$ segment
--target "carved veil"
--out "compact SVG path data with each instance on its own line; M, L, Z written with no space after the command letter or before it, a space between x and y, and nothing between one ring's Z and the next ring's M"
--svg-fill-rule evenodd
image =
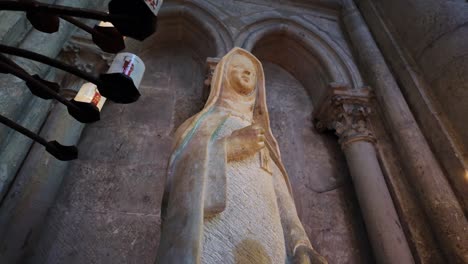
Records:
M277 141L273 135L271 130L268 110L266 102L266 93L264 72L261 62L253 55L249 52L241 48L234 48L222 58L216 67L211 84L209 97L203 109L197 114L186 121L176 132L173 150L176 150L182 147L184 141L195 128L202 116L211 111L218 101L223 89L224 82L226 84L227 67L233 56L237 54L247 56L253 63L257 70L257 82L256 89L257 95L254 112L254 123L259 124L264 128L266 140L269 147L272 157L286 179L289 191L292 192L291 189L288 176L281 159L281 156ZM171 164L177 151L173 151L174 154L171 158Z

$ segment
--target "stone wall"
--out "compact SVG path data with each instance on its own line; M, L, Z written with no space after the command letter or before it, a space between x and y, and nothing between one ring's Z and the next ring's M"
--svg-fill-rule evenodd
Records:
M236 39L252 46L254 53L264 62L267 81L267 92L273 130L278 139L292 182L299 213L314 246L334 263L371 263L372 259L359 210L343 156L334 136L317 134L312 125L313 105L330 80L345 81L351 77L346 68L334 65L333 56L350 58L351 53L332 8L323 15L313 11L303 14L302 7L244 1L167 1L162 11L158 33L141 44L129 40L129 49L140 55L148 67L142 86L142 98L137 103L129 105L106 104L101 122L87 126L79 143L80 159L73 163L65 179L57 200L48 218L44 233L29 259L31 263L86 263L92 261L103 263L150 263L154 261L159 238L160 206L166 166L173 132L186 119L201 109L204 103L205 62L207 57L218 57L234 46ZM291 31L297 40L275 42L278 33L259 35L264 41L252 40L246 29L254 25L261 31L277 25L287 25L298 32ZM324 38L315 53L302 47L300 42ZM303 37L310 26L321 36ZM321 52L335 53L328 45L337 46L338 53L325 58ZM278 49L286 49L280 54L273 56ZM360 84L359 76L350 82ZM326 62L334 68L324 67Z
M103 121L89 126L85 130L79 145L81 152L80 161L72 163L70 174L66 178L57 201L48 220L46 230L35 251L37 255L31 263L82 263L94 260L101 263L150 263L154 261L159 235L160 207L166 164L170 150L171 137L175 129L182 121L202 108L203 62L193 51L182 48L149 49L141 54L150 67L142 87L143 96L139 102L128 106L108 104L103 113ZM311 123L312 105L303 87L289 74L274 64L266 63L268 98L274 132L280 143L286 165L291 176L299 212L309 235L317 248L335 262L370 263L367 241L343 157L333 136L316 134ZM291 126L298 129L285 129Z
M50 156L41 145L35 144L28 138L2 125L0 131L0 262L14 263L24 255L29 245L33 243L39 234L40 227L54 199L69 163L59 161ZM76 143L84 126L69 116L65 107L51 100L46 101L33 96L22 81L9 75L1 75L0 110L1 114L15 121L36 133L49 140L57 140L66 145L72 145ZM0 18L0 41L4 44L18 47L43 54L54 58L58 56L75 30L71 24L62 21L59 31L54 34L47 34L32 30L31 26L23 14L19 12L2 11ZM65 93L78 89L83 81L62 72L51 69L45 65L25 59L12 58L19 64L31 73L36 73L48 80L59 82ZM104 1L72 1L60 0L58 1L42 1L48 3L54 3L71 6L97 8L102 5ZM103 64L95 63L97 69Z
M466 1L418 0L399 0L397 1L374 1L376 7L388 23L399 43L414 61L427 81L428 87L433 95L433 99L439 103L442 111L441 115L447 118L449 123L453 126L458 138L466 149L468 145L468 129L464 113L468 111L468 107L465 102L468 97L466 76L468 72L466 57L468 53L468 48L466 44L468 40L468 12Z
M371 118L377 141L378 159L416 263L444 263L451 246L444 243L457 238L436 233L452 223L443 224L432 202L441 197L448 197L439 207L459 214L456 199L451 199L451 189L443 184L446 174L456 183L460 172L467 173L453 139L463 136L450 130L458 120L459 111L443 107L443 115L434 115L434 104L443 105L443 99L432 101L418 93L413 93L400 73L409 72L395 66L404 64L394 59L402 57L395 50L385 48L397 43L413 52L419 50L412 41L392 40L387 37L404 38L411 30L421 33L428 47L421 56L421 68L437 56L430 43L438 41L437 35L424 35L425 27L417 23L405 28L400 25L394 33L387 30L375 31L382 22L377 14L368 22L402 86L403 96L352 0L277 1L257 0L169 0L164 2L159 18L159 32L142 43L127 39L128 50L142 57L147 67L141 90L142 96L138 102L129 105L105 104L100 122L85 126L79 142L79 160L69 163L60 163L47 156L40 147L34 146L25 161L26 151L5 153L24 153L17 160L23 165L15 178L0 209L0 240L6 241L0 248L0 257L31 263L153 263L159 241L160 209L166 167L174 131L182 122L203 107L207 87L203 87L207 72L206 58L220 57L236 45L250 50L265 64L268 104L273 132L278 139L286 168L289 172L300 217L314 246L333 263L374 263L357 199L343 154L333 133L319 135L312 125L312 113L332 83L345 85L357 90L369 84L375 91ZM75 33L62 52L61 57L91 71L99 71L105 61L100 53L90 48L89 40ZM48 136L74 143L84 127L67 117L63 109L54 107L46 124ZM357 1L367 20L371 14L387 13L386 1L376 1L376 9L363 0ZM398 9L388 8L388 21L397 21L398 10L412 10L409 17L413 18L421 11L406 8L403 0L397 0ZM59 74L63 86L76 89L81 82ZM25 33L14 33L4 40L19 44ZM13 27L29 29L23 18L17 17ZM12 147L20 146L9 138L2 142ZM445 170L441 169L429 146L433 148ZM452 81L451 70L439 75ZM35 121L34 112L26 112L25 116ZM449 122L440 117L454 112ZM421 75L434 76L429 67ZM462 221L453 220L454 231ZM60 134L54 127L64 128ZM0 157L2 164L9 159ZM433 88L441 90L442 84ZM29 148L30 142L22 148Z
M446 1L434 0L428 1L410 0L386 1L373 1L362 0L357 1L377 41L394 71L403 91L428 139L429 143L447 172L451 183L464 207L466 213L468 209L468 191L466 183L466 177L468 169L468 132L465 114L468 110L468 105L466 101L468 97L466 77L468 73L467 59L468 48L466 44L468 40L468 11L466 1Z

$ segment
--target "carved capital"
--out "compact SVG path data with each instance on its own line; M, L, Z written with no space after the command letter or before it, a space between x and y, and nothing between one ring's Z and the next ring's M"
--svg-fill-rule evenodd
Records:
M209 57L206 60L206 67L205 65L206 72L206 76L204 82L205 86L204 87L203 94L203 98L206 99L208 98L210 92L210 88L214 72L221 58Z
M371 112L370 103L370 89L366 87L361 89L352 89L345 85L331 83L327 92L314 112L314 125L317 130L321 132L328 130L334 130L339 137L339 141L343 148L349 143L357 141L361 141L376 142L370 126L368 117Z
M204 83L205 85L209 87L211 84L212 78L216 67L220 60L220 58L208 57L206 61L206 77Z
M60 55L61 60L73 65L79 69L88 73L91 73L96 71L100 71L108 67L112 62L116 54L107 53L102 51L94 44L89 36L72 35L68 42L64 46Z
M89 35L85 32L78 31L69 38L58 57L59 60L75 67L80 70L88 73L105 72L112 62L115 56L115 54L106 53L100 50L94 43ZM62 88L60 92L62 96L66 97L68 99L74 98L83 83L83 80L76 76L59 70L57 77L60 81Z

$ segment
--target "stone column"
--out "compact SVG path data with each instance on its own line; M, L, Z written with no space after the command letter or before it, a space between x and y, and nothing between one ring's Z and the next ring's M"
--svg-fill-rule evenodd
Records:
M468 263L468 223L467 218L448 181L444 172L429 146L404 97L395 79L359 11L356 7L353 0L344 0L342 14L344 25L348 33L363 75L369 84L375 87L375 94L390 134L394 142L398 144L398 150L407 176L424 210L441 249L449 263Z
M369 101L369 89L352 90L344 86L332 85L329 90L314 113L314 124L319 131L334 130L338 136L343 151L344 151L370 240L377 263L414 263L413 258L401 225L377 158L377 154L374 145L375 140L369 125L368 116L370 112Z

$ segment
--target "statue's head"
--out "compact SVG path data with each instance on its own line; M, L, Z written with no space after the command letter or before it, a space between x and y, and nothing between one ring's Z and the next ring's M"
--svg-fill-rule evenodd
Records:
M238 54L234 54L228 63L227 68L227 76L228 86L236 92L241 95L251 95L255 91L257 84L257 70L253 61L249 57Z
M253 123L262 126L265 130L265 139L272 148L268 150L275 155L281 164L281 156L277 142L272 133L270 125L268 110L266 102L265 79L263 68L261 62L250 52L239 47L235 47L224 56L219 62L213 74L210 93L207 101L203 109L196 115L191 118L176 137L178 140L175 145L176 148L183 146L184 139L190 136L197 126L202 117L211 112L214 107L220 106L226 108L231 108L237 110L247 110L252 111Z

